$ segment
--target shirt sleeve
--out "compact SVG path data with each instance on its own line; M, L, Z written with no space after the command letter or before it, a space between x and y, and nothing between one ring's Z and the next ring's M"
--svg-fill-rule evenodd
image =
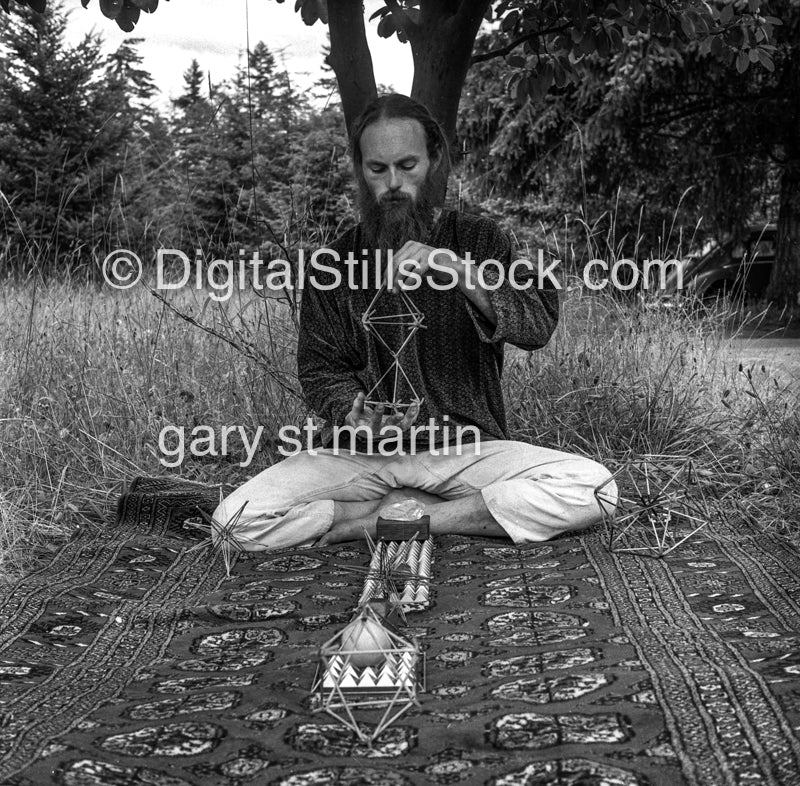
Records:
M341 426L352 407L353 401L360 390L366 390L359 374L363 371L363 363L356 350L347 340L352 330L347 323L348 318L341 299L341 287L325 290L311 284L307 275L301 299L297 355L298 376L304 399L313 410L331 426ZM321 279L320 272L315 272L316 279Z
M474 262L476 266L482 264L483 280L488 291L488 296L498 322L494 327L470 300L464 298L481 341L491 343L507 342L524 350L534 350L546 345L557 325L559 316L559 300L557 288L547 276L543 276L542 286L539 287L537 262L530 260L512 261L512 249L510 239L494 222L486 220L481 222L479 237L485 242L480 242Z

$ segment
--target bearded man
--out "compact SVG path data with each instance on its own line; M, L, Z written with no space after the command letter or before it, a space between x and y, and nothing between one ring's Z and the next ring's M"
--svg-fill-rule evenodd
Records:
M434 177L447 160L447 144L441 130L425 107L405 96L390 94L372 101L352 128L352 154L362 221L332 244L331 254L302 292L297 363L305 401L329 426L322 449L297 453L258 474L226 498L213 515L225 522L244 505L234 530L249 551L316 542L323 545L375 534L378 510L389 502L410 497L425 503L431 534L508 536L516 543L543 540L596 523L603 515L592 491L611 476L600 463L575 455L508 439L500 379L505 342L530 351L546 345L558 321L558 291L538 285L536 271L512 272L510 240L492 220L431 207ZM380 260L382 279L392 285L374 304L387 346L398 348L409 334L395 321L402 288L424 317L424 327L409 340L402 353L399 397L415 395L409 407L384 407L388 385L379 384L394 360L391 350L364 329L361 318L375 296L378 284L370 272ZM350 443L331 442L334 429L348 426L354 429ZM418 422L429 424L429 440L410 440ZM498 260L479 277L475 267L486 260ZM400 450L379 450L389 439ZM348 287L349 281L368 281L367 286ZM378 385L377 401L365 396Z

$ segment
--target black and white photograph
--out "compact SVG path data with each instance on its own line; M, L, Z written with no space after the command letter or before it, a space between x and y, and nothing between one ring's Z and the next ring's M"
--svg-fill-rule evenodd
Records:
M784 0L0 0L0 432L0 783L12 786L437 786L800 786L800 2Z

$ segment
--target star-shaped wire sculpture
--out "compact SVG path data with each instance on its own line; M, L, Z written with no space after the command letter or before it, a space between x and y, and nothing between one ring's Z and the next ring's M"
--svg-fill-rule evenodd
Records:
M391 354L393 361L373 387L366 394L365 403L371 406L382 404L391 412L408 407L413 403L422 403L400 361L400 356L418 330L424 327L424 315L404 291L399 291L400 308L396 313L377 315L377 305L383 296L387 294L387 287L385 281L373 298L362 317L362 323L366 331L374 336ZM383 401L371 398L379 391L383 381L388 379L392 382L391 400ZM404 327L405 335L400 346L394 349L387 341L393 333L396 326ZM411 396L411 401L405 402L400 401L400 387L402 381L407 385ZM389 328L384 333L383 328Z
M615 472L610 479L596 488L594 493L602 511L608 535L607 547L611 552L663 558L701 531L710 522L711 512L692 461L684 457L667 455L650 455L639 460L630 462Z
M189 524L194 528L206 533L208 537L189 549L189 552L205 547L210 549L211 555L221 555L226 571L226 577L230 579L230 570L238 555L246 551L245 544L250 543L262 548L257 542L246 536L234 531L245 508L249 501L247 499L232 517L225 522L220 522L204 510L197 507L204 521ZM220 487L220 508L223 504L224 498L222 489Z

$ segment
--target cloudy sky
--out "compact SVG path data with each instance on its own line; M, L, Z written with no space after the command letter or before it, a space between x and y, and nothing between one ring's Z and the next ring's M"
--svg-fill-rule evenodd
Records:
M127 37L145 38L139 49L144 58L144 63L162 92L161 104L181 93L184 73L194 57L215 84L231 77L246 47L247 35L248 3L244 0L162 0L155 14L142 14L133 34L125 34L111 21L102 16L97 0L91 0L88 9L83 9L77 0L72 0L65 5L74 6L68 28L68 38L74 42L93 29L102 34L108 49L112 51ZM294 78L299 89L309 88L320 74L322 48L327 40L327 27L319 22L308 28L294 10L294 0L249 0L249 28L251 49L261 39L283 61L286 69ZM411 87L412 71L410 47L397 41L377 38L375 22L367 24L377 82L391 86L399 92L408 93ZM384 4L381 0L366 0L365 5L369 14Z

